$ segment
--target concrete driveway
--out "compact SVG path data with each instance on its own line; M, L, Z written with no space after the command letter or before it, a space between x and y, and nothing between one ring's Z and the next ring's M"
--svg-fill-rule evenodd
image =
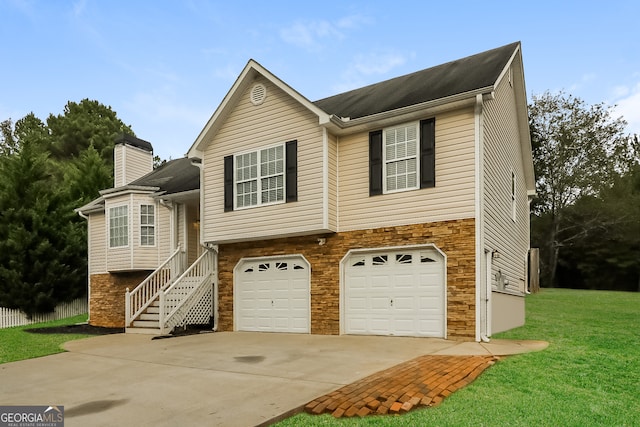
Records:
M111 335L72 341L66 344L67 353L0 365L0 405L63 405L65 410L65 426L256 426L296 410L315 398L371 374L425 354L508 354L529 351L538 344L507 342L487 344L453 342L440 339L356 336L333 336L231 332L220 332L155 340L143 335Z

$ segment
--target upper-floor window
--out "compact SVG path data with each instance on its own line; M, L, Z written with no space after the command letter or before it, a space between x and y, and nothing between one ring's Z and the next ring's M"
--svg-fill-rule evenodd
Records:
M122 205L124 206L113 207L109 209L109 246L112 248L119 247L123 247L128 245L128 205Z
M385 129L383 133L384 157L384 192L391 192L401 190L414 189L418 188L418 166L419 162L417 137L418 133L418 123L394 127Z
M140 246L155 246L155 209L154 205L140 205Z
M235 156L235 208L240 208L280 202L284 202L284 144L273 147Z
M229 211L251 207L297 201L297 141L290 141L279 145L225 157L224 162L224 211Z
M370 132L369 137L369 180L371 196L421 188L435 187L435 119L433 118L414 123L404 124Z

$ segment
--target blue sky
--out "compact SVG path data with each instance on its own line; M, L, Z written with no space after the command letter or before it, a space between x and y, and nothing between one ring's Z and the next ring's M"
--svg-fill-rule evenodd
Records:
M50 114L62 114L66 102L90 98L112 107L138 136L153 143L156 154L165 159L183 156L251 57L312 101L344 91L395 77L516 41L522 42L528 96L563 90L591 103L617 104L615 114L629 121L628 133L640 133L640 1L579 2L545 1L516 2L512 1L342 1L338 2L284 1L55 0L0 0L1 65L0 70L0 118L17 120L32 111L44 121Z

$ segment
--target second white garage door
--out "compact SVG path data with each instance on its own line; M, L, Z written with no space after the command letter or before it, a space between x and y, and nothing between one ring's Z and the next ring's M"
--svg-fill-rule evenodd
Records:
M364 253L353 253L344 262L344 317L343 324L344 332L349 334L445 337L445 325L446 309L445 294L446 290L444 257L433 248L420 248L418 249L397 249Z
M266 258L243 260L235 267L234 293L235 329L241 331L286 332L310 333L310 269L308 263L300 255L290 257Z

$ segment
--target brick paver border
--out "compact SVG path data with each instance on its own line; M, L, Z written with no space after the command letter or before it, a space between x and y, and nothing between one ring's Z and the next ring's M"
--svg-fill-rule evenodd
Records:
M309 402L304 408L307 413L314 414L331 413L335 418L371 415L402 414L418 407L435 406L452 393L473 381L486 369L494 364L500 358L493 356L441 356L425 355L369 376Z

